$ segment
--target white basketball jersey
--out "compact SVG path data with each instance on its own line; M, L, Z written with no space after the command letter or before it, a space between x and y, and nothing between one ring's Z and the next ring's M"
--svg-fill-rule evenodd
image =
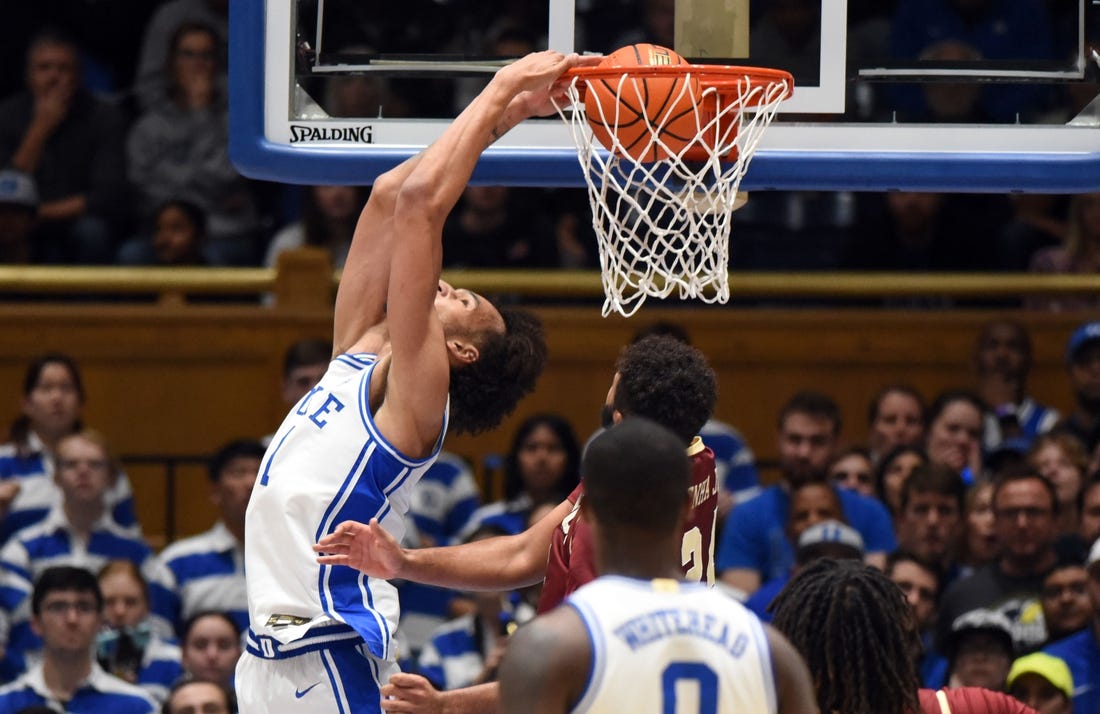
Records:
M431 456L415 461L404 456L378 433L369 408L370 381L377 359L372 355L344 355L334 358L322 380L289 412L266 451L246 514L245 569L251 630L286 644L302 637L312 626L334 622L346 623L362 635L372 654L384 660L397 656L392 640L399 613L396 589L387 581L368 577L351 567L318 565L312 545L346 519L367 522L374 517L400 542L405 532L404 516L409 507L410 491L435 459L443 437L442 433Z
M589 681L573 712L651 714L775 714L777 701L770 650L763 627L757 617L737 602L703 584L662 579L649 581L606 575L578 589L566 600L580 615L588 631L592 654Z

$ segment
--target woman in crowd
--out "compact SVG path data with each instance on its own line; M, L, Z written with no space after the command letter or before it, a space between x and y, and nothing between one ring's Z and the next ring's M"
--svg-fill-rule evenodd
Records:
M971 483L982 474L981 437L982 433L984 405L976 395L966 390L952 389L940 393L929 408L926 450L930 463L945 465L961 473L966 483Z
M22 388L21 412L9 429L9 442L0 447L0 544L7 542L16 531L41 521L52 507L60 502L61 494L53 479L55 449L62 438L81 430L85 396L81 373L75 359L60 353L49 353L36 358L26 367ZM124 473L119 473L107 495L114 519L120 525L137 529L130 484Z
M504 464L504 500L485 505L474 512L459 537L465 539L482 525L495 525L512 534L521 532L524 528L530 511L535 505L549 501L560 504L579 483L580 448L572 426L562 416L551 413L542 413L528 418L517 428Z
M1028 462L1054 485L1058 500L1058 518L1057 527L1060 533L1077 533L1079 525L1080 495L1084 484L1088 458L1083 445L1073 434L1062 431L1044 433L1035 439L1028 452Z
M156 632L149 619L150 612L148 584L138 567L130 561L116 560L110 562L99 571L98 578L104 601L104 626L97 638L97 660L104 670L129 682L141 686L158 701L164 701L170 689L182 674L180 646L166 640Z
M919 446L900 445L887 452L880 458L875 473L875 494L895 518L899 514L902 486L916 467L928 463L928 457Z

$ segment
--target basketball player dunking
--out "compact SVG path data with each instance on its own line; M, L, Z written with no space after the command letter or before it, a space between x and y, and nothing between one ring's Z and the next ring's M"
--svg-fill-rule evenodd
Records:
M289 412L266 452L247 512L245 550L250 625L247 646L236 673L236 689L242 712L379 712L381 686L396 669L393 636L399 618L396 592L389 583L318 563L310 546L347 518L374 519L394 538L402 537L410 489L433 462L450 419L454 428L476 431L495 426L531 388L545 360L545 347L535 318L496 309L485 297L440 282L442 223L465 187L482 151L499 136L528 117L553 113L552 97L561 100L561 73L590 60L551 51L534 53L498 71L487 87L430 147L379 178L357 225L336 299L334 322L334 357L323 379Z
M558 604L566 595L595 577L596 569L587 525L576 518L584 484L545 517L520 535L499 537L451 547L405 550L377 524L345 523L318 544L321 563L353 565L373 577L400 578L469 590L514 588L536 582L546 574L539 610L545 612ZM689 491L693 505L691 518L685 522L681 542L681 578L713 584L713 548L718 489L712 452L695 435L711 415L716 401L716 376L700 351L670 336L650 336L625 348L616 365L616 371L603 412L607 426L633 414L651 419L677 434L692 463L692 481ZM405 673L394 675L383 691L387 698L382 707L388 711L435 711L444 704L447 711L472 713L495 710L500 695L496 682L438 693L424 677Z
M689 490L691 467L679 437L653 422L632 416L596 437L587 448L581 468L586 488L580 515L590 526L599 577L570 595L563 606L518 629L507 649L500 670L503 711L508 713L623 712L646 714L685 710L730 714L741 712L811 714L817 710L810 674L793 646L735 600L700 583L679 583L682 533L694 507Z

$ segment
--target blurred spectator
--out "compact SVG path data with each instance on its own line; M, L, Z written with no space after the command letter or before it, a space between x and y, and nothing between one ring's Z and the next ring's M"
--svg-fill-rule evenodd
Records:
M893 55L900 59L917 58L932 45L949 40L968 45L984 60L1053 60L1052 38L1048 15L1043 3L1030 0L900 0L893 19L891 43ZM982 110L993 122L1014 122L1018 114L1041 106L1042 89L1035 85L1000 84L987 86L982 94ZM912 111L917 105L915 92L897 92L898 109Z
M231 617L224 613L216 611L204 611L192 615L183 626L181 642L181 660L186 676L194 680L213 682L233 693L233 679L237 662L242 652L241 645L242 634Z
M1086 543L1092 543L1100 539L1100 478L1094 473L1092 480L1088 481L1082 489L1081 498L1081 508L1079 534Z
M1073 714L1072 700L1074 689L1072 676L1068 667L1064 661L1041 652L1036 652L1016 659L1011 666L1006 683L1011 695L1034 709L1040 714Z
M474 37L468 38L471 42L467 48L468 54L483 55L497 59L509 58L517 59L536 50L536 40L529 31L520 26L503 25L497 32L481 41ZM489 74L482 77L458 77L455 84L454 110L456 115L468 106L473 99L487 86Z
M54 452L61 439L81 430L85 396L82 377L77 362L67 355L59 353L49 353L33 359L26 369L22 386L21 413L9 429L9 442L0 447L0 544L6 542L14 532L42 521L52 507L60 503L61 493L54 481L55 461ZM125 474L120 471L107 495L113 520L119 525L138 532L130 483Z
M790 573L763 583L745 602L745 606L765 622L770 622L771 618L768 608L775 597L798 570L815 560L826 557L837 559L862 559L864 554L862 538L859 533L842 521L843 516L836 492L826 484L806 483L792 492L792 506L787 528L788 536L795 549L795 559Z
M907 121L940 123L990 123L991 119L986 110L983 100L987 86L972 79L951 82L941 81L923 83L920 88L922 102L911 113L902 111L900 118ZM922 50L919 57L921 61L936 63L971 63L982 59L980 51L966 42L955 39L944 39L935 42Z
M876 497L874 473L869 453L863 446L853 446L842 450L833 460L826 471L829 481L840 487L849 489L870 497Z
M1081 494L1084 484L1087 465L1087 456L1079 440L1073 434L1063 431L1057 431L1041 435L1033 442L1028 454L1029 463L1053 484L1058 495L1059 507L1058 531L1065 534L1076 533L1079 529Z
M992 503L994 485L992 481L983 479L975 482L968 491L966 497L965 523L966 534L962 544L959 560L964 572L968 573L990 563L998 556L1000 549Z
M172 39L180 27L188 23L198 23L211 27L216 33L220 47L224 47L228 36L228 0L168 0L161 4L150 20L141 39L141 48L135 84L141 111L147 111L161 104L166 98L166 87L163 82L163 71L170 58Z
M979 608L993 610L1008 618L1016 645L1022 652L1040 645L1047 639L1039 599L1044 576L1057 560L1055 523L1057 504L1054 488L1045 478L1032 471L1024 470L1004 473L993 488L993 511L1001 551L996 560L958 579L946 589L941 605L939 644L947 642L951 626L959 616Z
M376 73L367 72L356 74L337 74L325 79L324 96L324 109L330 117L363 119L408 117L412 115L412 111L405 100L391 90L390 81ZM376 53L374 49L368 46L346 46L339 52L368 55ZM365 202L360 200L359 207Z
M458 204L447 220L443 229L444 265L449 268L554 267L559 263L551 218L540 206L531 190L507 186L485 186L471 185L465 189Z
M820 392L805 390L793 395L782 408L778 420L777 443L782 481L765 489L753 499L735 506L727 520L717 552L717 569L723 583L750 596L765 581L786 575L794 561L794 552L785 532L790 506L790 489L808 481L825 482L827 468L840 437L841 419L839 408L832 398ZM887 553L895 549L896 541L889 514L884 506L876 500L845 489L837 489L845 520L862 535L867 561L881 567Z
M1087 549L1082 542L1081 547L1072 549L1060 548L1059 559L1043 579L1040 598L1049 641L1058 641L1087 627L1092 620L1093 608L1088 591L1088 573L1085 567Z
M164 99L149 107L131 128L126 147L127 174L139 193L139 206L142 216L150 216L157 205L172 198L185 198L206 211L208 235L204 256L212 265L242 265L256 262L256 241L259 219L251 186L237 171L228 158L227 107L221 46L216 31L208 25L185 22L172 35L163 75Z
M265 450L260 442L253 440L235 440L221 447L210 459L209 474L211 485L211 500L220 515L218 520L208 531L171 543L158 557L165 570L169 594L165 611L176 633L182 635L184 623L197 612L216 610L233 619L238 629L243 631L247 626L247 599L243 566L243 548L245 513Z
M901 506L897 519L897 534L899 547L913 553L924 561L933 564L940 569L942 587L947 587L959 573L955 562L963 532L962 514L964 509L965 487L957 471L941 465L929 464L917 467L903 485L901 493Z
M1070 385L1075 396L1075 409L1062 420L1056 428L1067 430L1080 440L1091 459L1100 443L1100 321L1083 324L1076 329L1068 341L1066 351L1066 362Z
M334 268L343 268L356 224L367 197L367 191L362 188L347 186L311 186L303 192L302 219L283 228L272 238L263 263L268 267L275 267L278 256L281 252L307 246L322 248L328 252Z
M198 680L183 680L174 686L162 710L162 714L235 714L236 710L232 694L223 687L215 683Z
M331 360L333 348L330 339L304 339L292 343L284 354L283 364L282 401L287 409L296 405L320 381L328 367Z
M95 639L103 620L103 598L94 575L83 568L61 566L46 568L37 579L31 599L31 624L42 642L42 660L34 664L15 681L0 689L0 711L15 712L37 705L48 706L50 711L89 712L109 712L113 714L152 714L159 711L155 701L142 689L103 671L93 657Z
M1079 713L1100 711L1100 541L1096 541L1090 549L1086 563L1089 578L1087 587L1093 610L1090 624L1079 632L1045 646L1041 651L1064 660L1071 672L1074 688L1073 711Z
M953 271L986 270L995 266L993 239L1007 215L1007 199L1000 196L957 195L896 191L883 194L859 193L857 205L860 217L856 222L842 265L854 269L917 271ZM917 306L942 306L938 303L921 302Z
M32 236L32 257L36 263L110 263L114 255L114 232L126 208L126 179L122 164L124 120L120 112L79 88L80 66L78 45L57 31L43 31L32 40L26 56L26 89L0 104L0 163L35 177L39 199L38 222Z
M985 406L982 446L986 452L991 452L1007 440L1018 440L1022 444L1028 444L1038 435L1049 431L1059 419L1059 412L1035 401L1028 393L1027 381L1032 365L1032 347L1029 333L1022 323L1009 319L995 319L984 323L975 344L972 363L976 378L976 391Z
M613 39L608 47L593 47L589 49L609 53L624 46L640 43L650 43L669 48L675 47L675 0L642 0L634 5L634 14L628 17L617 17L618 22L617 27L627 27L618 36ZM593 27L594 33L599 28Z
M330 339L310 339L297 340L288 347L283 356L281 390L281 399L284 409L288 411L307 395L320 380L328 369L332 356L333 347ZM271 433L261 438L260 443L267 447L275 434Z
M1031 272L1043 274L1075 274L1094 275L1100 272L1100 192L1074 195L1070 201L1068 228L1062 245L1039 249L1031 258L1029 268ZM1081 309L1094 309L1100 306L1100 300L1090 293L1065 296L1028 298L1027 305L1032 308L1058 311Z
M882 389L871 401L868 412L868 445L873 459L877 464L884 454L899 446L917 446L923 444L926 424L925 420L926 406L922 395L913 387L901 384L892 384Z
M62 494L61 503L53 507L41 522L18 531L0 551L0 606L8 624L7 659L13 664L40 647L41 643L33 629L30 598L34 581L46 568L57 565L73 565L96 573L110 561L118 559L130 561L140 570L150 584L154 613L151 621L159 632L167 635L172 631L158 607L165 585L151 548L141 537L115 523L111 517L106 500L106 494L118 471L106 440L96 432L86 429L60 439L57 446L57 467L54 478Z
M818 84L821 49L821 4L815 0L770 0L765 6L763 15L754 21L750 36L750 44L753 64L784 69L793 75L796 86Z
M203 209L191 201L180 199L169 199L154 210L152 217L152 237L140 237L125 243L119 251L118 262L124 265L157 265L168 266L203 265L207 262L203 254L207 240L207 218Z
M981 428L984 405L980 398L972 392L960 389L949 389L940 393L933 401L928 412L928 430L926 442L926 450L930 463L944 465L962 474L965 483L971 483L982 474Z
M167 640L155 631L150 621L149 586L141 571L129 560L116 560L110 562L99 571L98 579L104 599L104 624L96 639L96 657L104 670L130 683L141 687L159 703L167 698L169 690L182 674L180 649L173 639Z
M901 507L901 491L905 483L915 468L928 463L928 458L921 447L901 445L893 448L881 457L875 472L875 495L888 509L892 516L897 517Z
M913 613L920 639L913 644L912 657L916 663L921 680L925 686L938 687L945 683L946 660L933 650L934 628L938 614L938 601L941 590L941 574L938 567L905 550L899 549L888 556L884 572L901 590Z
M548 191L545 196L555 221L554 229L559 263L562 268L573 269L593 269L598 267L599 261L596 235L592 227L591 210L586 193L583 189L571 188L561 188Z
M34 180L28 174L13 170L0 170L0 263L9 264L26 264L31 262L31 237L37 222L38 195Z
M458 537L464 540L473 532L485 525L496 525L511 535L524 531L528 514L535 505L548 501L561 503L579 483L580 448L572 426L561 415L544 413L530 416L516 428L504 465L504 500L485 505L474 511Z
M1063 243L1068 226L1065 220L1067 197L1050 194L1030 194L1012 193L1009 197L1013 205L1013 218L1004 225L998 238L997 253L1000 257L1000 267L1005 270L1019 272L1027 270L1033 255L1041 249L1052 247Z
M945 648L949 663L949 687L979 687L995 691L1004 691L1008 673L1015 656L1015 649L1009 620L999 612L979 608L961 615L952 623L950 635Z

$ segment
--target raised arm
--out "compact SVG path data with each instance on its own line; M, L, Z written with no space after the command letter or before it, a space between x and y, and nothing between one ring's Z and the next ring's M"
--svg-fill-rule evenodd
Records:
M554 111L549 97L561 95L551 83L567 68L592 61L551 51L531 54L500 70L489 84L431 146L378 178L356 227L336 299L334 346L335 352L354 351L367 332L385 317L387 300L394 291L390 280L397 249L401 248L433 278L420 280L429 284L433 294L439 271L439 243L442 223L464 189L483 149L526 118ZM394 223L400 195L406 208L411 203L413 213ZM425 231L410 236L403 232L420 226ZM395 234L403 236L399 242L394 240Z
M545 574L548 552L553 531L572 510L572 502L565 500L552 511L522 533L512 536L500 536L449 547L404 549L374 520L368 525L352 521L342 523L330 534L322 538L314 548L320 554L318 561L324 564L336 564L354 567L370 576L389 579L398 578L444 587L471 590L509 590L539 582Z

